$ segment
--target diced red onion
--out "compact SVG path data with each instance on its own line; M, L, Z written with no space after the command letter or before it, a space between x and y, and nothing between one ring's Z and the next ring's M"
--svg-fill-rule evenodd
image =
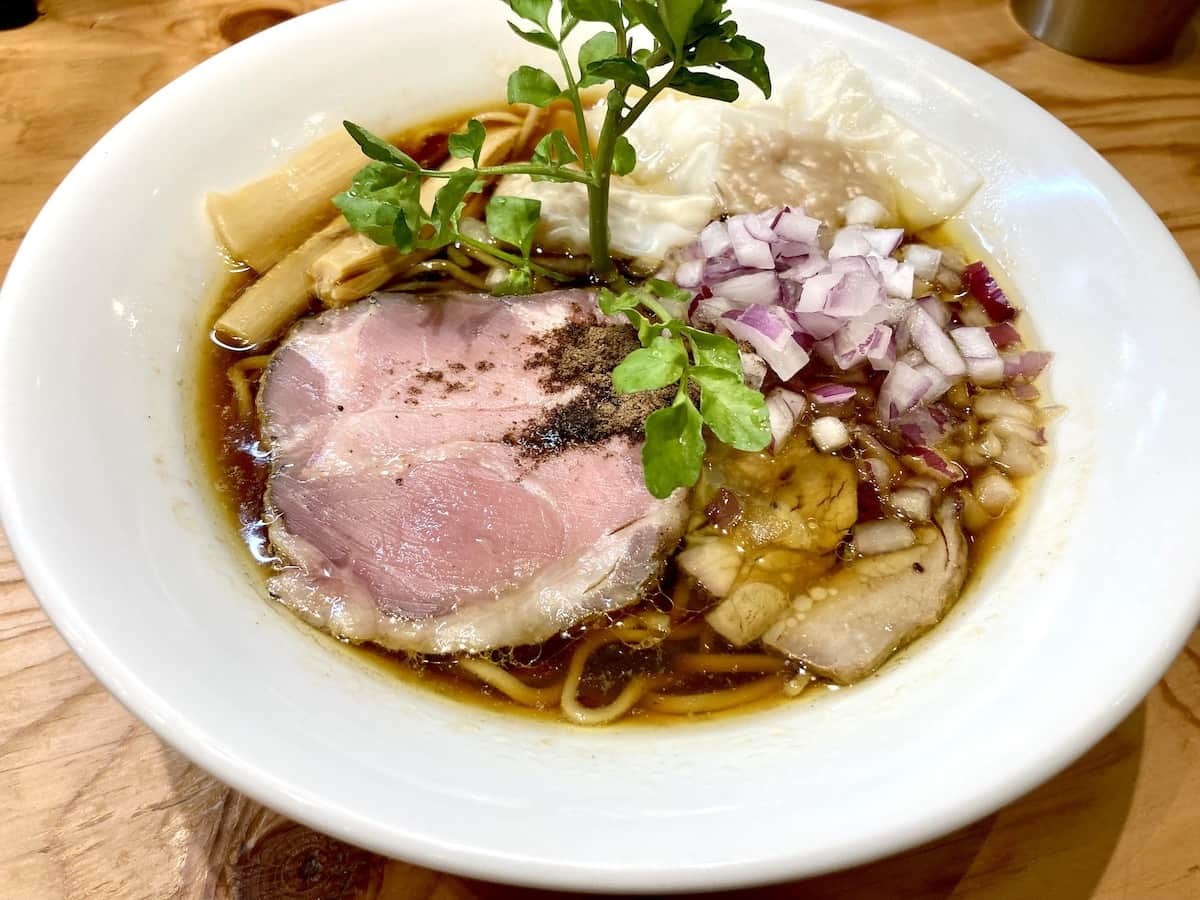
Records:
M767 210L758 214L750 214L739 217L740 221L744 223L749 234L756 239L770 243L776 241L778 236L773 224L781 210L776 208Z
M714 220L701 231L699 238L701 248L705 257L711 258L720 256L733 247L724 221Z
M970 264L963 270L962 277L963 284L967 291L980 302L984 310L994 323L1008 321L1015 317L1016 311L983 262L977 261Z
M705 260L701 259L685 260L676 268L673 278L674 282L681 287L689 289L694 289L701 286L704 272Z
M887 325L877 324L874 328L871 342L866 351L866 358L873 368L877 370L886 370L891 368L894 364L896 356L893 334L893 329Z
M944 484L954 483L966 479L966 471L957 463L950 460L931 448L925 447L917 447L902 457L906 464L917 471L927 475Z
M829 315L845 319L860 317L883 302L884 295L878 282L867 274L847 273L828 292L825 298L823 311ZM805 303L803 293L801 303Z
M912 297L914 285L914 272L912 266L907 263L902 263L890 258L880 258L876 262L884 289L888 296L908 299Z
M799 282L808 279L825 270L827 261L821 253L815 250L812 253L779 273L779 278Z
M737 306L745 307L754 304L773 304L779 301L779 281L773 271L755 271L738 275L710 285L714 295L728 300Z
M876 226L888 215L885 207L877 201L864 195L860 195L849 201L844 210L844 216L846 224L859 224L871 226Z
M824 310L828 295L841 281L844 276L832 273L823 273L808 278L803 285L801 295L794 308L795 312L819 312Z
M912 266L915 276L926 281L933 281L941 264L942 251L923 244L909 244L904 249L904 259Z
M791 315L801 330L810 335L816 340L820 340L830 337L844 325L846 321L818 312L795 312Z
M1003 353L1004 375L1009 378L1020 377L1031 379L1035 378L1040 374L1053 358L1052 353L1037 351L1027 351L1016 353Z
M753 237L749 232L746 221L747 217L739 216L727 220L726 224L735 258L740 265L749 268L775 270L775 262L769 243Z
M1022 401L1035 401L1041 398L1040 392L1034 385L1020 382L1012 385L1010 389L1013 396Z
M834 405L846 402L853 399L857 396L857 390L851 385L832 383L825 383L810 388L808 392L811 399L816 403L822 405Z
M808 363L809 354L793 335L793 329L785 311L777 307L754 305L741 310L731 310L722 316L720 324L737 339L747 341L766 362L781 380L787 381Z
M933 318L921 306L917 305L909 310L907 317L907 323L913 345L922 352L927 362L933 365L948 378L954 378L965 374L966 366L954 344Z
M821 416L814 421L810 429L810 433L818 450L825 452L831 452L839 450L849 445L851 441L849 430L841 420L833 416Z
M787 241L806 243L811 245L816 243L821 222L817 219L813 218L785 207L774 222L774 230L779 237Z
M912 446L936 446L945 437L953 420L943 412L940 417L932 411L939 407L917 407L899 418L893 423L893 427L900 432L905 441Z
M863 229L862 235L872 250L881 257L888 257L895 252L903 239L904 233L903 229L899 228L882 229L876 228Z
M936 298L931 296L926 296L914 301L932 317L940 328L945 329L950 325L952 316L951 311L947 305Z
M863 461L867 467L869 475L872 481L876 486L883 487L890 483L892 473L886 462L878 458L867 458Z
M1004 377L1004 364L986 329L979 327L961 327L951 330L950 335L964 358L970 379L977 384L988 385L1000 382Z
M783 388L779 388L769 393L765 400L772 437L772 448L777 449L781 446L794 429L797 419L806 408L807 402L803 396Z
M835 362L838 367L844 371L855 367L865 360L867 351L876 339L875 330L876 326L859 319L850 321L832 337Z
M871 245L864 236L864 227L855 225L842 228L836 234L828 255L831 260L852 256L861 257L865 256L873 250Z
M888 422L893 421L916 407L929 392L933 384L928 377L910 366L898 360L885 378L880 389L878 401L880 418Z
M701 298L693 302L689 317L691 324L695 327L713 331L725 312L735 308L735 304L726 298L720 297L710 297L708 298Z
M925 402L932 402L940 398L949 390L953 383L941 370L927 362L917 366L916 370L930 380L931 386L925 397Z
M986 330L995 347L1003 349L1022 343L1022 337L1015 327L1010 323L1005 322L997 325L988 326Z

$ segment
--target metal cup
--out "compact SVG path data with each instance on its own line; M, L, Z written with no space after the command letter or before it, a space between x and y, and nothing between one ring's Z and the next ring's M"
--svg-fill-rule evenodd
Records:
M1143 62L1168 55L1192 16L1200 6L1199 0L1055 0L1011 0L1013 13L1018 22L1033 36L1055 48L1080 57L1113 62Z

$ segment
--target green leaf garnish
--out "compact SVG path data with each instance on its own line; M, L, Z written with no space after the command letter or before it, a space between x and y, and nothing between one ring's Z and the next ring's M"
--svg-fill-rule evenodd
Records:
M689 327L680 329L690 342L693 356L698 366L711 367L726 370L737 375L740 381L742 374L741 358L737 344L729 337Z
M613 174L620 176L626 175L633 171L637 162L637 153L630 141L622 135L617 140L613 155Z
M555 129L544 136L535 147L532 156L532 161L554 166L564 166L577 161L578 157L566 136L561 130ZM553 176L539 176L544 180L551 180Z
M642 451L644 475L647 488L652 495L658 498L666 498L677 488L692 486L699 478L706 449L702 431L702 417L688 397L684 396L671 406L656 411L648 416L645 422L646 439Z
M679 381L687 365L687 352L681 340L673 336L660 334L647 346L633 351L613 370L612 377L614 389L622 394L662 388Z
M605 80L602 76L586 74L590 65L601 60L614 57L618 54L617 37L614 31L600 31L584 42L579 51L578 58L578 67L582 77L579 82L579 87L586 87L601 83Z
M448 148L451 155L457 158L471 158L475 166L478 167L480 153L486 137L486 129L479 120L472 118L467 124L466 132L455 133L448 135Z
M507 87L507 102L512 103L526 103L543 108L563 93L551 75L540 69L529 66L522 66L509 76Z
M503 0L518 16L541 26L545 30L549 30L548 19L553 0Z
M739 97L739 87L736 81L707 73L682 69L671 79L670 86L682 92L697 96L731 102Z
M508 196L493 196L488 204L486 211L486 221L489 232L495 237L518 248L523 258L528 259L532 248L532 242L539 218L541 204L539 200Z
M621 11L617 0L566 0L566 7L573 16L582 21L604 22L616 26L621 23L622 17Z
M698 366L689 370L689 375L701 388L701 414L704 421L722 442L739 450L752 451L762 450L770 443L771 435L764 397L761 393L745 385L740 374L725 368Z
M391 164L410 171L418 171L420 168L416 161L395 146L354 123L346 121L343 125L362 150L365 155L372 159Z
M620 83L635 85L647 90L650 85L649 75L644 66L626 57L611 57L590 62L586 70L586 76L597 83L601 81L610 80Z

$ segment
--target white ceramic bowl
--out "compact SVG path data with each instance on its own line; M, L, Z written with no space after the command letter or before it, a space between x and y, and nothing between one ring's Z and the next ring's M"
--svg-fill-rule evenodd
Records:
M1200 310L1196 276L1154 213L1104 161L1049 115L977 68L896 30L818 3L734 0L745 32L766 41L777 75L813 45L836 44L869 71L888 104L969 159L987 179L964 219L1014 280L1046 345L1057 352L1051 389L1071 412L1054 433L1054 462L1020 530L951 618L882 676L826 699L692 725L584 730L470 709L357 665L258 595L225 522L216 518L193 449L189 390L199 315L218 270L200 198L255 177L345 117L388 129L496 99L512 62L531 53L508 35L500 2L445 0L430 4L350 0L280 26L218 55L155 95L112 130L72 171L32 227L9 274L0 304L0 492L3 521L28 580L56 625L105 686L161 736L224 781L289 816L364 847L435 867L505 881L596 890L713 888L812 874L897 851L985 815L1065 766L1129 712L1168 665L1197 619L1197 486L1184 464L1199 443L1192 367Z

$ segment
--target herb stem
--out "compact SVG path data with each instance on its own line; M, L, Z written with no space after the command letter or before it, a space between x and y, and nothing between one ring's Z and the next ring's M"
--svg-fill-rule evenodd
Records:
M591 186L595 181L589 174L561 167L540 165L532 163L515 163L503 165L480 167L474 170L480 177L489 177L513 174L522 174L547 177L556 180L575 182ZM414 171L421 176L425 177L449 179L463 170L447 170L421 168Z
M516 267L528 266L532 272L557 282L566 282L570 280L569 276L538 264L484 242L459 233L455 238L455 242L474 249Z
M581 95L570 64L562 47L561 39L557 44L557 53L563 69L567 86L567 90L574 113L578 135L580 156L586 171L594 177L594 169ZM567 36L564 31L563 40Z

